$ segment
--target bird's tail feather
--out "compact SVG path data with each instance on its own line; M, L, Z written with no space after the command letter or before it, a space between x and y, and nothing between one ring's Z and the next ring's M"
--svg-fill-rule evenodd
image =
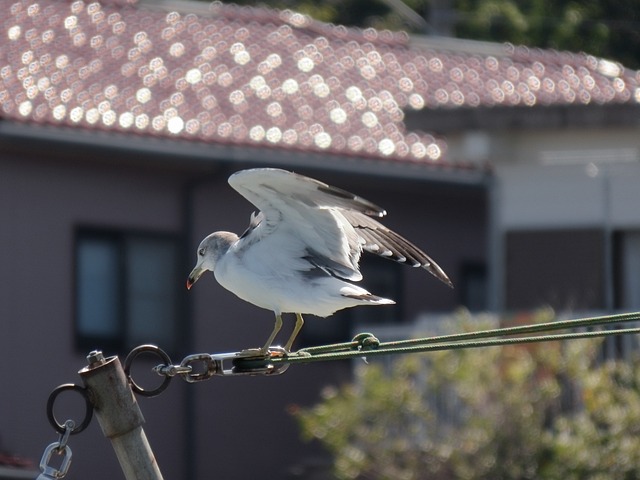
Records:
M396 302L390 299L385 298L371 294L365 290L358 288L357 290L353 290L348 288L343 288L341 291L341 295L344 297L362 301L362 302L370 304L395 304Z

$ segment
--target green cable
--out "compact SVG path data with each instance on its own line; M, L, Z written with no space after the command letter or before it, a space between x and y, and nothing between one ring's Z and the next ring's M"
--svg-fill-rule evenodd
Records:
M296 364L310 363L318 361L340 360L361 357L373 357L382 355L416 353L467 348L475 348L574 339L604 337L613 335L632 334L640 333L640 328L634 328L581 332L523 337L499 338L507 336L528 334L582 327L592 327L640 320L640 312L627 313L549 322L532 325L499 328L487 330L380 343L372 334L359 334L351 342L347 342L303 349L288 356L261 360L246 359L253 364L261 362L275 364L281 363Z
M270 359L265 362L275 364L281 363L298 364L310 363L318 361L341 360L362 357L371 357L394 354L420 353L447 350L474 348L553 341L602 337L614 335L633 334L640 333L640 328L630 328L622 329L535 336L527 337L501 338L464 342L460 341L454 342L434 343L397 347L389 347L385 344L380 344L381 348L374 350L364 350L329 352L314 354L294 354L290 356ZM433 339L422 339L431 341Z
M393 347L420 345L438 343L445 341L459 341L484 338L535 333L573 328L599 326L614 323L622 323L640 320L640 312L628 313L549 322L532 325L509 327L445 335L416 339L387 342L380 345L378 349ZM353 341L302 349L299 353L315 355L322 353L353 350L359 347L361 343L357 336Z

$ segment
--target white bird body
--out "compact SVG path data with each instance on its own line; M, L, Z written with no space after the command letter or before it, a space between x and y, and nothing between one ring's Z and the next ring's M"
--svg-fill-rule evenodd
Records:
M366 304L393 304L392 300L380 298L372 295L364 289L329 275L305 276L309 271L309 265L303 260L290 261L296 258L292 253L299 253L300 249L275 248L267 242L259 242L243 255L238 255L238 251L242 252L242 241L239 240L232 244L227 252L216 265L214 275L219 284L242 299L259 307L273 311L277 315L284 313L311 314L322 317L327 317L339 310L349 307ZM357 295L363 298L352 298Z
M285 348L289 349L303 322L301 314L310 314L326 317L338 310L359 305L394 304L393 300L381 298L350 282L362 280L359 263L362 250L403 263L424 268L451 287L451 282L439 266L417 247L372 218L385 216L386 212L370 202L352 194L307 177L279 169L261 168L237 172L229 178L230 185L260 209L260 214L251 216L249 228L240 236L230 232L215 232L206 237L198 247L198 261L187 282L188 289L206 270L212 270L218 283L240 298L259 307L274 311L277 325L260 353L266 353L282 323L281 313L295 313L297 317L296 327Z

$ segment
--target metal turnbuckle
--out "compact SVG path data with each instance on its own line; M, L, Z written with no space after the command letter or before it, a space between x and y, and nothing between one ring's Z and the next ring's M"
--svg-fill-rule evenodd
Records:
M289 354L281 347L271 347L267 355L261 355L252 350L218 354L206 354L215 365L212 375L223 376L237 376L278 375L283 373L288 369L289 364L285 362L272 363L270 359L286 357ZM190 358L187 356L182 364ZM231 368L227 365L231 363Z
M169 356L161 349L154 345L142 345L133 349L126 358L124 369L134 391L143 396L152 397L158 395L164 391L173 377L179 376L189 383L195 383L209 379L215 376L235 376L278 375L284 373L290 365L285 362L271 362L271 358L282 358L288 355L282 347L272 347L266 355L262 355L253 350L216 354L203 353L188 355L178 364L172 364ZM138 385L131 376L132 365L136 358L143 353L150 353L160 358L164 362L154 367L153 371L165 378L156 389L145 389Z

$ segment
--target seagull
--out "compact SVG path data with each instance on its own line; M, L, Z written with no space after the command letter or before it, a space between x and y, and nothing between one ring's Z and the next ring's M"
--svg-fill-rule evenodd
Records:
M275 325L265 344L256 354L266 356L283 323L282 313L294 313L296 317L295 327L284 348L288 354L304 323L303 314L327 317L339 310L360 305L376 305L395 304L393 300L377 296L352 283L362 280L359 263L363 251L414 267L423 268L447 285L454 286L443 270L421 249L375 220L387 214L385 210L354 194L302 175L276 168L256 168L236 172L227 180L233 188L260 210L251 214L249 226L241 235L225 231L214 232L203 239L197 250L197 263L187 279L187 290L207 271L212 271L219 284L243 300L275 313Z

